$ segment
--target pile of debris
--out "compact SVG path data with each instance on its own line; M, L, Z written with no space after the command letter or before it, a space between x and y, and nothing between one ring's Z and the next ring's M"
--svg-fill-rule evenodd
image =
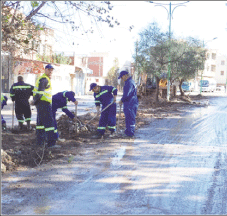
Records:
M83 134L83 135L95 132L98 126L99 118L99 116L96 116L96 113L90 113L77 117L77 120L73 120L68 117L68 116L64 114L57 120L58 130L62 137L66 137L73 134ZM88 122L93 118L94 118L92 122ZM74 113L73 113L74 115L76 114Z

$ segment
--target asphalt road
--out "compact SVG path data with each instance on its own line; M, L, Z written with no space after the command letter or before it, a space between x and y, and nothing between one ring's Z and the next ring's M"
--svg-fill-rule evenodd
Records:
M159 119L153 119L150 125L137 131L135 140L127 141L121 139L104 141L96 145L87 145L70 163L63 159L51 165L44 165L40 167L15 173L2 178L2 214L57 214L62 215L75 214L115 214L119 215L128 214L183 215L187 214L192 215L210 214L215 215L227 215L227 138L226 127L227 117L227 96L210 99L210 106L191 109L184 116Z

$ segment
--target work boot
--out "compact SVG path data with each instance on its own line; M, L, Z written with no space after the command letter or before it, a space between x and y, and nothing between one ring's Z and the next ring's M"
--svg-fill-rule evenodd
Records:
M94 139L100 139L104 136L103 135L99 133L92 138Z
M111 137L116 137L117 133L115 131L111 131L111 134L108 136L110 137L113 138Z
M31 130L31 128L30 121L27 121L27 130Z
M6 123L2 123L2 130L6 130Z
M19 126L20 130L23 130L23 123L21 122L19 122Z

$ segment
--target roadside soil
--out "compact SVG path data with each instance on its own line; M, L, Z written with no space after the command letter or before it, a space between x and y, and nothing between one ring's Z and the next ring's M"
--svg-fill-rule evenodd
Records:
M58 124L58 130L60 133L60 138L66 140L63 142L57 141L57 145L60 145L60 148L54 148L50 149L43 147L38 147L35 145L36 141L35 125L32 125L32 131L19 131L16 127L13 131L9 128L2 132L1 162L1 173L8 173L13 171L36 167L42 164L50 163L57 159L70 155L74 156L80 153L81 149L87 144L95 144L94 149L99 147L100 140L94 139L91 137L96 134L96 130L99 121L99 117L97 117L90 123L86 126L90 119L94 117L96 113L89 113L78 117L79 120L77 124L77 133L76 130L75 123L69 120L68 116L63 115L57 120ZM159 103L155 104L153 95L143 96L139 97L139 106L136 119L136 130L150 123L154 118L165 118L182 115L189 108L197 106L206 106L208 105L207 101L208 97L198 95L196 96L179 96L172 98L169 103L164 99L160 98ZM122 110L119 125L119 130L124 132L125 126L124 115ZM108 137L111 132L106 131L104 139L118 139L118 136L111 138ZM119 113L117 113L117 124L118 126ZM87 127L80 127L85 126Z

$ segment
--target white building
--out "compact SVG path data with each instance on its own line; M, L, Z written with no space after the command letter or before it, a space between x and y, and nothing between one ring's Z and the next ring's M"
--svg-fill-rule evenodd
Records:
M208 78L213 78L216 80L217 84L217 86L226 86L227 78L227 57L219 52L218 50L211 49L207 51L205 65L204 64L204 69L202 72L203 79ZM201 78L201 71L200 71L198 79L200 80Z

